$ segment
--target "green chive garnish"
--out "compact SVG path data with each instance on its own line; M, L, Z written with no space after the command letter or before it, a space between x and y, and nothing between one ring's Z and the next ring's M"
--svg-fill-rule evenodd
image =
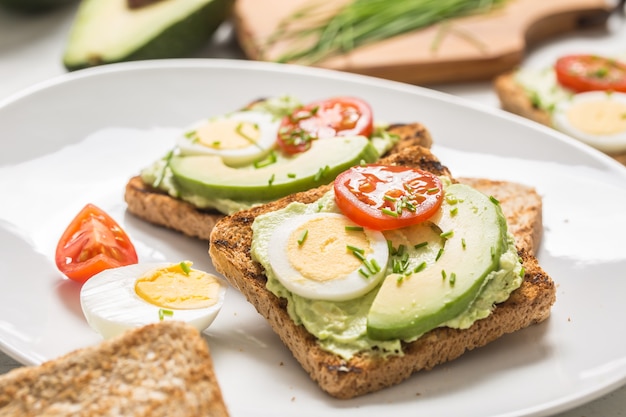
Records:
M296 174L294 173L288 173L287 176L289 178L296 178Z
M449 282L451 286L454 286L456 279L456 275L453 271L453 273L451 273L449 278Z
M439 260L442 255L444 251L444 248L440 248L436 256L435 261Z
M346 225L345 228L346 231L362 231L365 229L361 226L358 226Z
M158 312L159 320L162 321L166 316L171 317L172 317L174 313L173 312L172 310L162 309L161 307Z
M275 174L272 174L268 181L268 185L270 185L270 187L273 183L275 179Z
M304 231L300 237L297 241L298 245L301 246L302 246L306 239L308 235L308 230L309 229L305 230Z
M360 254L364 254L365 252L365 250L361 248L356 247L351 245L346 245L347 249L350 251L360 253Z
M500 204L498 200L493 196L490 196L489 198L494 204L498 205Z
M414 244L414 249L419 249L428 245L428 242L426 241L424 242L419 243L415 245Z
M440 234L440 237L444 239L448 239L454 235L454 231L452 230L445 232Z
M390 210L386 208L384 208L380 211L384 214L389 215L393 217L397 217L399 216L398 212Z
M180 262L180 266L183 271L186 275L190 275L189 274L191 270L188 263L184 262Z
M414 268L413 272L416 273L423 271L426 267L427 265L425 261L424 261L418 265Z
M465 238L462 238L461 240L462 248L465 249L466 249L466 243Z

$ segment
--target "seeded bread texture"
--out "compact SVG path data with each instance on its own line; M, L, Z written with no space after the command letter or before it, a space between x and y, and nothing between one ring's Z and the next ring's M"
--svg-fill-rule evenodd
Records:
M225 215L215 210L197 209L192 205L179 199L174 198L162 192L143 182L140 176L134 176L127 182L124 195L128 211L134 215L150 223L178 231L188 236L208 241L210 237L210 233L216 222ZM388 130L391 134L399 135L399 142L390 150L388 154L394 154L405 148L418 145L429 148L432 144L432 138L428 130L421 123L410 123L406 124L392 124Z
M515 80L515 71L500 75L494 79L494 88L498 97L502 109L534 121L552 128L551 117L549 113L535 106L526 90ZM626 152L622 153L617 153L609 155L621 163L626 165Z
M208 345L196 329L182 322L166 321L129 331L92 347L84 348L36 366L18 368L0 377L0 416L78 416L177 417L227 417L228 413L214 371Z
M487 344L508 333L514 332L547 319L556 296L554 281L542 270L533 254L541 236L541 199L534 189L526 185L496 181L460 178L459 182L466 182L499 200L511 231L517 240L519 253L525 269L525 276L522 284L507 301L498 305L490 316L477 322L468 329L436 328L416 341L404 346L404 355L385 358L363 354L346 361L320 348L314 336L292 321L286 310L286 300L278 298L266 289L266 278L262 267L251 258L250 249L252 238L251 224L258 215L283 208L293 201L311 203L320 198L331 186L322 187L290 196L272 203L236 213L221 220L215 225L210 239L209 252L217 271L225 276L233 287L240 291L262 316L267 319L274 331L313 380L326 392L336 398L347 399L373 392L398 384L416 372L431 369L435 366L457 358L467 351ZM427 148L414 147L405 149L383 159L382 163L417 167L450 177L450 173Z

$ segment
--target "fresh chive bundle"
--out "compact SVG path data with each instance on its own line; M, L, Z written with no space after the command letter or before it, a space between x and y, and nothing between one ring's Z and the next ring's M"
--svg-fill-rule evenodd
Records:
M280 22L278 28L268 39L267 46L286 40L295 41L294 48L278 58L279 62L299 61L310 64L320 61L330 56L346 53L361 46L384 40L409 32L424 28L453 18L489 12L507 0L406 0L400 1L378 0L353 0L332 14L323 6L327 3L322 0L313 0Z

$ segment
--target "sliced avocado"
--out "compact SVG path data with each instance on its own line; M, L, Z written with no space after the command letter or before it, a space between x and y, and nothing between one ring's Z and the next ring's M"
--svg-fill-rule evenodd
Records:
M29 13L36 13L45 12L71 3L78 2L78 0L0 0L0 5L20 12Z
M379 340L398 339L409 340L437 327L465 311L476 297L490 273L498 268L500 256L507 250L507 225L499 205L483 194L466 185L452 184L446 188L446 196L439 211L431 220L442 232L442 245L437 257L429 259L425 269L418 272L409 271L408 275L392 274L385 278L367 316L367 329L369 337Z
M208 41L217 28L229 14L234 0L161 0L136 8L131 8L127 0L82 0L72 27L63 59L64 64L68 70L75 70L96 65L135 60L182 57L196 50Z
M183 192L213 199L222 198L240 201L268 201L332 182L337 175L346 169L362 162L372 162L378 159L378 153L367 138L358 136L315 141L309 150L289 158L281 158L275 163L259 168L236 168L225 165L219 156L176 156L171 159L170 166L175 181Z

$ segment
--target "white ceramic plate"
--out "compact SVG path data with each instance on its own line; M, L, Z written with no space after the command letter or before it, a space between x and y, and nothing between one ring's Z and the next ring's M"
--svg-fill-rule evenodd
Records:
M206 334L224 396L233 416L337 416L350 415L381 416L539 416L566 410L615 389L626 381L626 339L622 335L626 288L626 252L625 245L626 169L609 158L550 130L493 109L479 108L458 99L412 86L324 70L237 61L178 60L113 65L71 74L40 85L0 103L0 191L0 348L21 362L35 364L101 340L85 323L79 305L77 284L64 280L54 266L54 251L58 238L73 216L89 201L101 207L121 223L136 244L141 261L193 260L196 267L212 270L206 244L147 224L125 213L123 190L127 179L170 147L169 129L183 127L202 117L230 111L255 98L290 93L304 100L340 95L357 95L370 101L378 119L394 122L421 121L431 130L435 141L434 152L458 175L474 175L534 184L544 199L545 232L539 256L542 265L558 284L557 302L549 321L509 336L429 372L420 373L396 387L346 402L327 397L305 374L262 319L237 291L230 290L221 313Z

